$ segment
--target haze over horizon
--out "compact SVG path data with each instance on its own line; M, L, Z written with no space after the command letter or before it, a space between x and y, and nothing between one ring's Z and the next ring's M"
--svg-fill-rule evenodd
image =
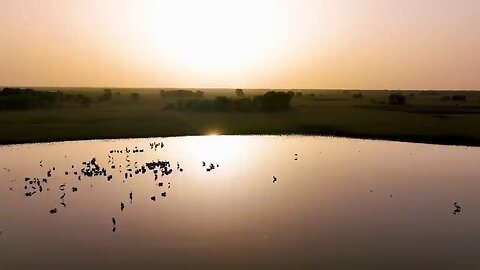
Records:
M480 0L424 0L420 1L406 0L303 0L295 1L279 0L207 1L101 0L74 1L70 0L0 0L0 85L24 86L121 87L237 88L382 89L480 89Z

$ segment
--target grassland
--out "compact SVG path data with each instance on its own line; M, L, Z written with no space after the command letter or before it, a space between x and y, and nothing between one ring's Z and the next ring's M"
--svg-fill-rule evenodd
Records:
M166 99L161 97L158 89L112 89L116 93L111 100L101 102L95 101L89 107L75 106L64 106L59 108L12 111L0 111L0 144L73 140L173 136L215 134L301 134L326 135L430 143L480 146L480 92L414 91L402 91L406 98L407 105L388 105L388 96L392 91L361 91L362 98L353 98L359 91L326 90L310 91L302 90L303 96L292 98L292 110L272 113L258 111L246 112L197 112L180 109L163 109L169 104L177 105L178 99ZM206 100L217 96L228 96L235 99L235 91L227 89L204 90ZM89 95L94 99L103 93L103 89L62 89L68 93ZM441 100L442 96L460 95L466 95L467 101ZM243 90L247 96L262 94L264 90ZM140 92L140 99L134 102L130 97L131 92Z

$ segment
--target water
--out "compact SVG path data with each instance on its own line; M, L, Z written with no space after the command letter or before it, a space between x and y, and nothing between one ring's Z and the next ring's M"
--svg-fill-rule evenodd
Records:
M0 269L271 269L480 269L480 185L479 148L444 146L320 137L238 136L211 136L74 142L6 146L0 148ZM160 159L170 161L173 172L155 181L153 172L134 174L125 180L124 174L127 164L125 148L136 148L145 152L128 154L131 166ZM103 176L78 178L72 173L85 167L82 162L93 158L114 177L110 182ZM47 173L54 165L56 169L42 191L29 198L25 196L25 177L47 179ZM65 207L61 205L59 185L65 183ZM163 142L165 147L152 150L149 145L153 142ZM462 207L461 212L453 216L455 201ZM112 232L112 216L116 219L116 231ZM113 149L122 149L123 153L108 153ZM216 169L205 171L211 162ZM121 201L126 205L124 211L119 210ZM49 214L52 208L58 208L57 214ZM134 196L131 204L128 196L131 191ZM184 171L177 170L176 161Z

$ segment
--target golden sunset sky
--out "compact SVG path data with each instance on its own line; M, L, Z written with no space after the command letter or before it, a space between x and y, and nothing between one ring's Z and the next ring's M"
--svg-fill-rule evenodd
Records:
M5 86L152 87L333 88L391 89L480 89L480 0L230 0L171 0L0 0L0 84Z

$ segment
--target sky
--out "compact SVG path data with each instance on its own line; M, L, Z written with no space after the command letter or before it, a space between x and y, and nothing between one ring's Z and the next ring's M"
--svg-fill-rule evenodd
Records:
M0 86L122 87L247 88L320 89L480 89L480 0L221 0L0 0Z

